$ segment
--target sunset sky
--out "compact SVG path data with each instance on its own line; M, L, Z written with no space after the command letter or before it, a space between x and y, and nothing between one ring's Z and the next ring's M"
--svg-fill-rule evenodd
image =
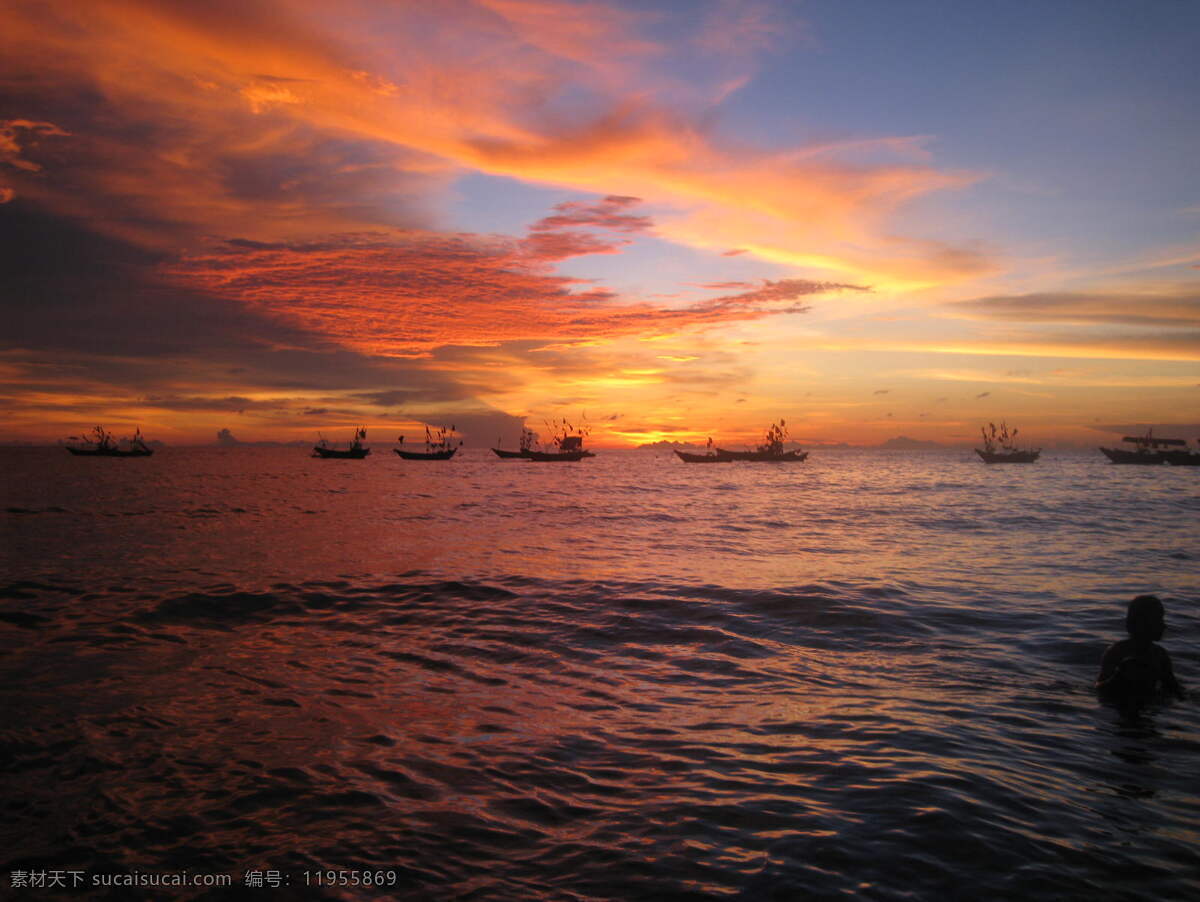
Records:
M622 447L660 440L748 442L781 416L801 442L875 443L899 435L950 443L971 441L982 422L1006 420L1038 443L1093 445L1144 423L1200 436L1200 4L1180 2L662 2L273 0L8 0L0 9L0 220L4 324L0 334L1 440L54 440L95 424L176 444L211 443L222 428L244 441L346 437L361 423L378 443L425 424L456 424L474 446L514 442L522 421L587 417L595 446Z

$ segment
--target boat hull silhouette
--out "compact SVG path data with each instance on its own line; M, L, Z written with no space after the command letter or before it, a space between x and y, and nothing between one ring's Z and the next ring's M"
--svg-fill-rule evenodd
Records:
M568 451L562 452L543 452L530 450L526 453L529 460L539 462L573 462L596 456L592 452L583 450Z
M1193 452L1184 450L1186 451L1174 451L1162 453L1166 462L1175 466L1200 466L1200 453Z
M324 459L362 459L370 454L370 448L356 448L339 450L320 446L313 447L313 457Z
M1124 436L1121 441L1131 444L1134 449L1100 447L1100 451L1114 464L1154 465L1175 461L1171 459L1178 455L1188 456L1186 441L1182 439L1162 438L1153 436L1153 430L1149 429L1145 436Z
M777 453L760 451L732 451L716 447L715 452L718 461L792 462L802 462L808 458L808 452L796 450Z
M501 459L528 459L529 455L529 451L509 451L496 448L492 448L493 452Z
M730 462L730 459L721 458L715 454L699 454L684 452L677 449L673 449L675 454L685 463L703 463Z
M393 449L402 459L411 460L448 460L452 458L459 448L455 447L447 450L431 452L411 452L398 449Z
M1166 461L1163 454L1157 451L1143 450L1130 451L1125 449L1100 447L1100 451L1114 464L1141 465L1160 465Z
M73 455L79 456L118 457L148 457L153 454L153 450L148 448L121 449L117 448L79 448L67 446L67 450Z

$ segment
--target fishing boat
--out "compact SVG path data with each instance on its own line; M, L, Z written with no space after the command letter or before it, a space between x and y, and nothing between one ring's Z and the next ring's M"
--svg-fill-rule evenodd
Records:
M408 451L401 448L393 449L402 459L411 460L447 460L451 459L464 442L456 436L456 428L452 425L449 429L441 427L436 434L430 432L429 426L425 427L425 451ZM398 439L399 443L403 446L405 437L401 435ZM458 443L454 444L456 438Z
M311 456L323 459L363 459L371 453L370 449L363 444L366 438L366 432L365 427L360 427L355 432L348 449L338 449L332 446L323 436L319 436L319 441L313 448L313 452Z
M136 430L134 438L117 440L101 426L95 426L89 436L71 436L67 441L76 444L65 444L66 449L73 455L80 456L125 457L149 457L154 453L141 436L140 429Z
M1002 422L998 430L994 423L989 423L987 428L981 426L981 433L984 445L983 449L976 448L975 452L986 464L1013 463L1034 463L1040 455L1040 449L1020 448L1014 443L1020 429L1014 428L1010 433L1005 422Z
M523 427L518 451L511 451L502 449L494 446L492 449L496 456L502 459L529 459L533 444L536 440L536 435L533 431Z
M680 460L686 463L703 463L730 462L731 458L723 458L719 456L713 448L713 443L711 437L707 441L707 452L703 454L691 453L673 449Z
M718 447L714 448L716 458L720 461L802 462L808 458L808 452L798 449L784 451L784 445L788 438L788 432L785 422L782 418L778 424L772 423L765 434L763 443L751 451L732 451Z
M1181 450L1174 450L1163 452L1163 455L1168 463L1175 466L1200 466L1200 439L1197 439L1198 450L1194 452L1185 447Z
M545 424L554 436L550 444L557 450L543 451L529 448L526 453L529 460L537 462L573 462L596 456L592 452L585 450L583 446L584 437L591 431L586 425L577 428L563 418L563 420Z
M1152 428L1147 431L1146 436L1124 436L1121 441L1132 444L1133 449L1100 447L1101 452L1114 464L1158 465L1168 462L1171 452L1165 449L1182 447L1186 449L1186 441L1181 439L1166 439L1154 437Z
M552 462L556 461L569 462L576 461L596 456L592 452L585 450L582 445L583 441L583 435L566 435L555 438L555 444L559 451L540 451L531 449L527 452L528 460L542 462Z
M734 458L721 457L714 453L700 454L684 452L674 448L674 452L684 463L703 463L730 462Z

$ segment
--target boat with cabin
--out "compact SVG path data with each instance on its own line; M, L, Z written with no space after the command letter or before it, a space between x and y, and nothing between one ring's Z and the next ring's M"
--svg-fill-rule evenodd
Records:
M537 462L574 462L595 456L593 452L583 449L584 437L590 433L590 427L585 425L577 428L565 420L547 425L554 436L550 445L557 450L545 451L530 448L526 453L529 460Z
M355 432L348 449L339 449L335 447L319 434L319 441L313 448L313 452L311 456L322 459L363 459L371 453L370 449L363 444L366 438L366 432L365 427L359 427Z
M540 451L531 449L528 453L528 459L532 461L545 462L552 462L556 461L569 462L576 461L596 456L593 452L583 449L583 435L566 435L554 440L558 451Z
M1158 465L1169 462L1172 448L1186 448L1186 441L1181 439L1167 439L1155 437L1151 427L1144 436L1124 436L1121 441L1133 445L1132 449L1099 447L1101 451L1113 464Z

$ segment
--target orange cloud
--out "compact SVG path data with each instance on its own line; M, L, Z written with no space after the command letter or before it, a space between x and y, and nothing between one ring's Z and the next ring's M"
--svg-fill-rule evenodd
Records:
M805 311L801 298L841 290L863 290L856 286L794 279L764 282L749 290L679 307L657 306L645 303L615 303L611 292L547 270L547 263L559 259L562 248L546 249L544 242L469 235L411 232L397 235L340 236L320 243L292 244L233 241L202 255L194 255L171 267L170 276L183 285L228 297L360 352L385 355L422 355L444 345L493 345L516 340L582 342L661 334ZM591 252L591 246L565 232L577 252Z
M649 217L622 212L638 204L641 198L609 195L597 203L577 202L566 202L555 205L556 214L537 221L531 228L535 232L555 229L589 227L605 228L627 233L648 231L652 225Z
M681 87L654 63L675 50L640 36L648 17L603 4L536 0L483 0L450 4L343 4L336 13L317 1L188 4L134 0L88 4L62 1L8 6L0 16L0 67L16 80L37 72L42 94L32 99L69 114L81 165L12 187L60 211L99 221L149 242L165 240L164 221L200 234L245 235L271 242L387 224L426 225L428 198L463 168L602 194L620 191L676 211L659 219L659 237L719 253L733 246L777 263L890 287L918 287L979 274L992 266L979 251L895 236L887 223L900 206L915 197L971 183L972 174L940 172L911 157L911 140L885 137L874 148L895 163L861 163L844 147L759 151L717 137L703 102L674 103ZM724 15L741 48L758 47L782 26L751 10L728 7ZM270 177L317 158L330 179L324 186L310 168L296 178ZM73 98L89 96L90 111Z

